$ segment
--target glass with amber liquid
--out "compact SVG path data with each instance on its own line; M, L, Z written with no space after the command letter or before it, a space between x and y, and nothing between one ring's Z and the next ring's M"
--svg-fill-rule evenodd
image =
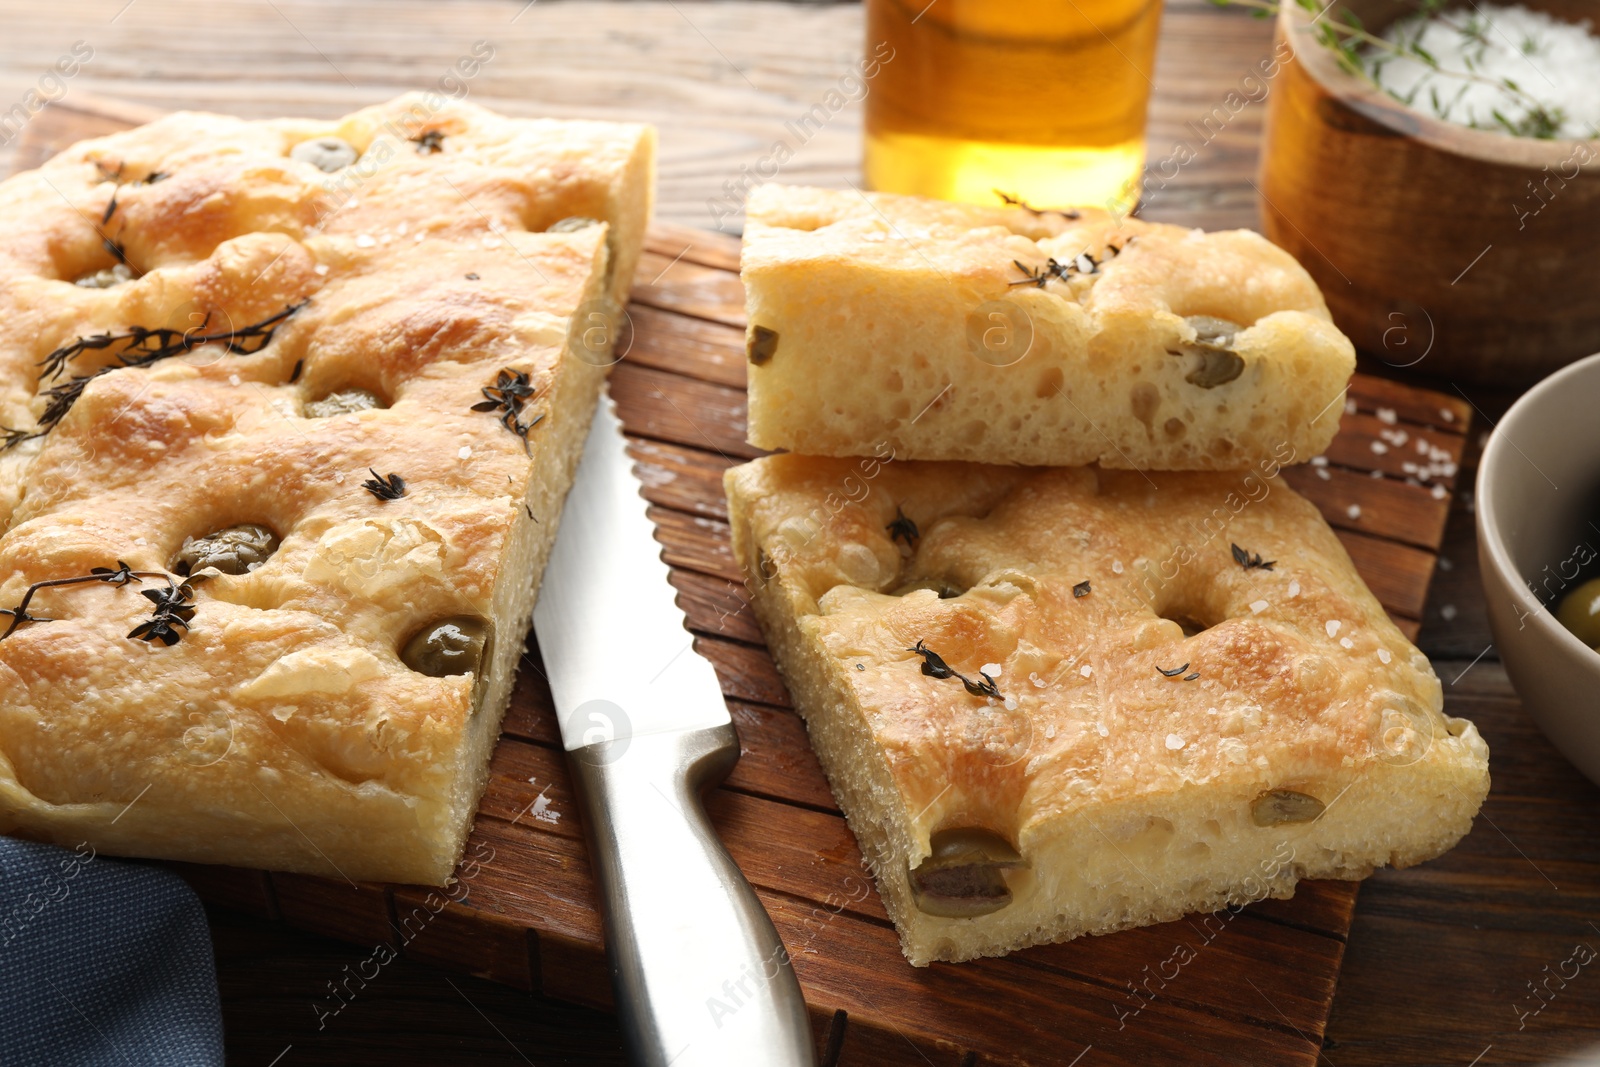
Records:
M1126 212L1136 203L1144 158L1144 133L1160 14L1159 0L866 0L867 52L883 62L866 99L865 181L872 189L998 206L997 189L1037 207L1091 205Z

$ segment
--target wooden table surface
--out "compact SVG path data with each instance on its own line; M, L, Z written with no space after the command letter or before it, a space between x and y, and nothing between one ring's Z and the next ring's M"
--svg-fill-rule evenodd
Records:
M662 131L659 218L734 232L740 220L714 211L794 117L810 109L848 72L861 44L860 11L854 4L452 0L380 2L117 0L41 4L0 0L0 115L34 91L62 92L41 76L80 40L94 52L64 92L112 96L164 108L201 107L263 117L291 113L336 115L409 89L432 87L478 41L490 42L495 54L470 85L472 99L511 113L644 120ZM1522 712L1491 647L1477 573L1470 490L1457 499L1420 641L1445 684L1447 713L1473 718L1491 746L1494 789L1472 833L1453 853L1416 869L1381 872L1364 884L1322 1055L1328 1066L1538 1064L1600 1042L1600 976L1552 977L1578 944L1600 947L1600 792L1561 759ZM319 1030L315 1007L361 950L219 909L211 914L231 1063L290 1066L334 1063L621 1064L616 1028L610 1017L400 959ZM1197 155L1146 207L1147 217L1215 228L1256 225L1254 170L1262 107L1248 105L1208 140L1196 130L1270 46L1267 24L1193 0L1168 0L1149 132L1153 158L1187 140ZM859 103L838 113L785 167L779 180L835 185L858 180ZM1452 382L1442 352L1410 371L1417 382L1467 396L1481 416L1461 484L1468 486L1479 436L1514 397ZM9 169L13 139L0 124L0 173Z

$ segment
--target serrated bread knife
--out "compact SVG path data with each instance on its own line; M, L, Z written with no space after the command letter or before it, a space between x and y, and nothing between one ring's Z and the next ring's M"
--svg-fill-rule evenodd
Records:
M617 1010L632 1060L643 1067L813 1066L813 1042L800 989L775 928L752 889L717 838L702 807L701 792L722 780L739 758L739 743L712 666L693 649L609 397L601 396L534 611L534 622L586 831L601 907Z

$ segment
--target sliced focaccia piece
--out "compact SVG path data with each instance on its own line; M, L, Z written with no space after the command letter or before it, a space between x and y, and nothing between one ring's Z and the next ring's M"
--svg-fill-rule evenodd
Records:
M1085 210L1065 213L951 204L910 197L767 185L750 195L742 263L748 310L749 440L758 447L827 456L872 455L890 447L898 458L1179 470L1243 469L1265 459L1303 461L1321 453L1337 430L1345 385L1354 368L1354 347L1333 325L1315 282L1289 255L1250 231L1208 233Z
M1379 865L1410 865L1445 852L1468 830L1488 787L1487 748L1470 722L1441 714L1441 689L1426 659L1387 618L1316 509L1274 478L1275 467L1242 474L1154 474L775 456L732 469L726 477L734 541L763 630L913 964L1001 954L1027 945L1132 927L1293 891L1298 878L1362 878Z
M476 107L415 95L335 121L252 122L188 113L75 147L0 187L0 643L0 830L118 853L439 885L452 873L480 795L541 575L610 356L604 321L625 296L650 208L654 136L646 127L504 119Z

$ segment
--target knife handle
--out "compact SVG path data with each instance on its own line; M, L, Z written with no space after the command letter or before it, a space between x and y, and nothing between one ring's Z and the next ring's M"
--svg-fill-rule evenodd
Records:
M814 1042L800 988L781 940L758 898L716 835L703 809L701 793L725 777L739 758L739 739L731 723L706 729L623 736L568 751L596 877L618 1015L631 1060L642 1067L724 1067L735 1064L814 1067Z

